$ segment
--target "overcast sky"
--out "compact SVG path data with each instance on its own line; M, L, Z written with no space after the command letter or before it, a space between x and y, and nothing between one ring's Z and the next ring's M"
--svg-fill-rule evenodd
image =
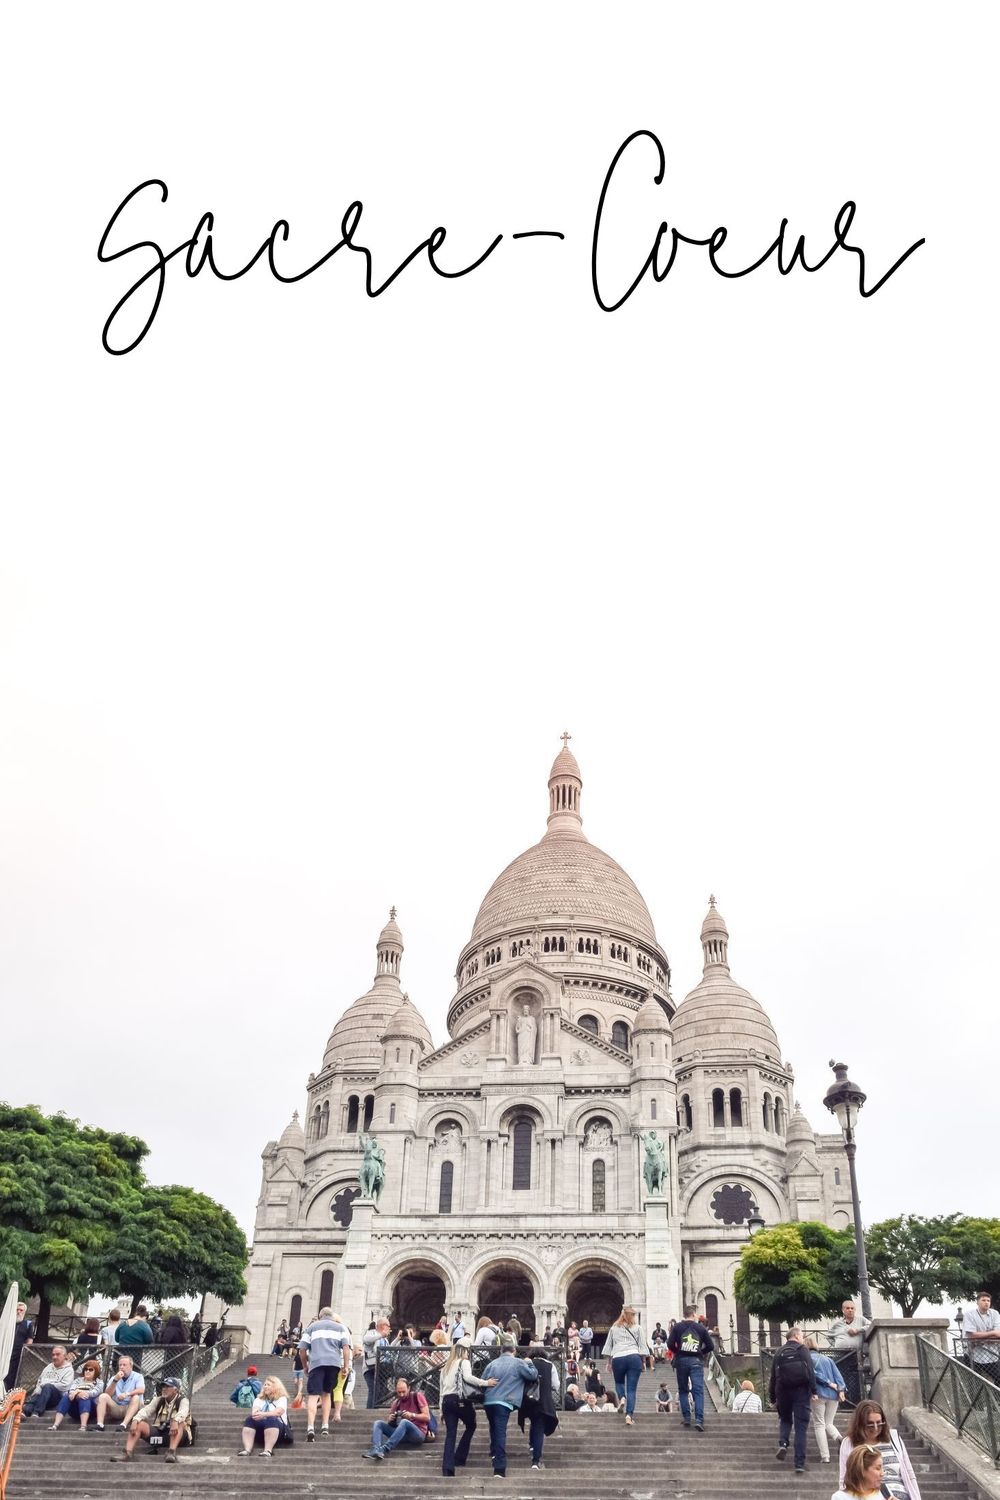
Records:
M682 998L701 976L699 929L711 891L727 918L733 975L767 1007L814 1128L836 1055L869 1093L858 1140L864 1214L1000 1211L984 1152L995 1135L996 683L995 275L987 249L995 240L987 7L969 6L944 36L934 7L819 10L619 6L614 29L577 7L294 9L174 6L169 23L119 6L64 7L54 50L46 11L19 15L18 55L48 59L9 80L9 191L23 229L3 242L9 438L0 586L0 992L4 1015L0 1094L144 1137L152 1177L209 1191L251 1227L263 1145L287 1123L338 1015L371 984L375 939L394 902L404 936L403 982L440 1043L457 959L490 881L545 829L547 771L566 728L582 768L584 831L627 869L646 899ZM258 269L232 286L169 268L163 303L146 341L122 359L101 350L104 317L149 260L99 266L96 242L129 188L157 174L169 182L169 202L139 204L115 243L153 237L170 249L212 208L220 265L242 265L282 216L291 222L287 265L303 266L335 242L349 201L362 197L368 242L388 269L441 222L450 228L444 265L472 261L498 231L509 237L485 266L457 282L435 279L421 259L377 302L362 296L360 256L288 288ZM728 224L734 265L759 256L785 216L823 254L845 199L877 276L921 235L928 241L872 299L858 297L856 260L842 252L820 273L721 280L694 246L611 317L597 309L589 284L596 194L615 149L637 127L658 131L670 165L657 191L650 156L631 158L609 203L607 281L635 274L663 216L693 237ZM544 227L567 237L513 243L511 233Z

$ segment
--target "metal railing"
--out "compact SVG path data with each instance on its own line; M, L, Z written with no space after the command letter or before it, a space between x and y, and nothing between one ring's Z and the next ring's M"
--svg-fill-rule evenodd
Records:
M990 1340L970 1339L965 1334L952 1335L953 1356L976 1372L995 1383L1000 1385L1000 1340Z
M25 1396L19 1388L7 1393L0 1404L0 1500L4 1500L7 1492L7 1480L16 1444Z
M919 1335L916 1340L922 1404L953 1425L959 1435L967 1438L1000 1468L1000 1387L994 1381L924 1337Z
M134 1369L142 1374L148 1391L170 1374L180 1381L183 1393L190 1396L194 1382L203 1372L199 1366L198 1355L212 1362L205 1367L212 1369L222 1354L216 1354L219 1345L206 1349L188 1345L102 1345L67 1345L58 1340L50 1343L34 1343L25 1346L22 1350L15 1381L30 1396L46 1366L50 1363L53 1347L64 1347L71 1364L79 1370L87 1359L95 1360L101 1365L101 1380L104 1385L116 1373L121 1356L131 1356Z
M374 1407L386 1407L395 1395L395 1381L404 1377L413 1389L421 1390L432 1408L440 1405L440 1374L452 1350L447 1346L428 1345L375 1348ZM473 1373L481 1378L483 1369L502 1352L495 1346L473 1346L468 1352ZM560 1405L565 1393L565 1358L562 1353L546 1348L544 1355L557 1370L560 1380ZM516 1351L517 1357L530 1358L530 1351L523 1346Z
M871 1372L865 1349L836 1350L828 1347L822 1347L816 1352L827 1354L836 1365L844 1381L847 1393L843 1405L844 1409L852 1409L870 1394L871 1382ZM765 1410L770 1408L769 1391L771 1369L775 1355L778 1351L778 1347L768 1347L761 1350L758 1359L760 1374L760 1392Z
M706 1364L706 1375L718 1392L724 1407L728 1408L735 1394L736 1388L726 1374L715 1353L708 1357Z

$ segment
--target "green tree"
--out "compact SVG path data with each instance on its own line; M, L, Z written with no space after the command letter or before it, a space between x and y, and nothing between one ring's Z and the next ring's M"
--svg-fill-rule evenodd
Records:
M821 1223L807 1222L781 1224L759 1232L743 1248L734 1279L735 1296L753 1315L775 1321L795 1322L812 1319L838 1311L842 1302L854 1294L857 1281L855 1245L853 1230L834 1231Z
M15 1280L39 1299L38 1337L46 1337L52 1305L88 1293L94 1261L116 1230L126 1197L142 1183L141 1163L149 1148L137 1138L82 1125L62 1114L46 1117L34 1106L13 1107L0 1102L0 1284Z
M952 1291L953 1273L948 1261L947 1236L961 1221L959 1214L926 1218L914 1215L898 1216L872 1225L865 1236L869 1275L872 1285L899 1307L904 1317L913 1317L922 1301L937 1303Z
M241 1302L247 1290L243 1274L250 1255L246 1239L230 1212L205 1195L183 1186L158 1187L146 1184L130 1195L128 1207L115 1234L107 1239L102 1254L92 1268L93 1287L110 1295L130 1293L133 1309L144 1296L155 1300L212 1293L229 1302Z
M995 1307L1000 1301L1000 1219L959 1216L952 1216L953 1221L942 1236L942 1288L949 1296L970 1297L979 1291L990 1291Z

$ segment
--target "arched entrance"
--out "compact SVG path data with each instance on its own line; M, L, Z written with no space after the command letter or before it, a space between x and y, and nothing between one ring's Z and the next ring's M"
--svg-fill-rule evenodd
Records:
M621 1281L613 1272L599 1267L590 1267L577 1272L567 1288L567 1319L579 1325L586 1317L594 1331L596 1348L599 1335L604 1336L611 1324L618 1318L625 1303L625 1293Z
M422 1336L427 1337L446 1310L446 1293L444 1281L440 1275L426 1267L419 1265L401 1274L394 1287L390 1318L394 1334L411 1322Z
M513 1263L502 1263L487 1269L479 1283L477 1316L487 1316L503 1326L512 1314L518 1319L525 1335L535 1330L534 1289L530 1278L521 1267Z

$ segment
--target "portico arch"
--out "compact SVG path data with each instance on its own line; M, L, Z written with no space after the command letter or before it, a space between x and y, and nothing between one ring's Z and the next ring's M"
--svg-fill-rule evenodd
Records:
M628 1301L626 1290L618 1271L609 1264L597 1261L578 1268L567 1283L565 1294L566 1315L568 1320L579 1324L585 1317L595 1331L595 1337L606 1335L608 1329L617 1318Z
M538 1291L525 1266L516 1260L495 1261L482 1272L476 1293L477 1316L489 1316L492 1320L505 1325L510 1316L516 1316L524 1333L536 1331L535 1305L538 1299Z
M393 1279L389 1299L391 1307L390 1319L396 1331L410 1322L426 1337L447 1310L448 1290L441 1269L430 1259L412 1258L399 1267Z

